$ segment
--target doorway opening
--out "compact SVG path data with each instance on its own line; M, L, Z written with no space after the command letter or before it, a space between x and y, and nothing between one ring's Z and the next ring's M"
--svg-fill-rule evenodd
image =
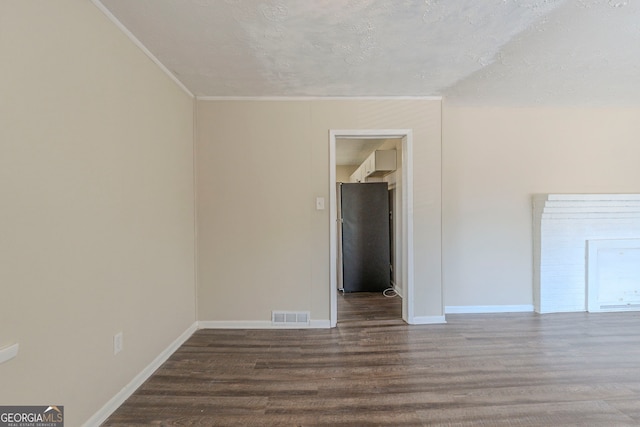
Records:
M390 267L389 276L395 288L402 297L402 319L408 323L413 323L413 236L413 208L412 139L412 131L408 129L400 129L378 130L331 130L329 139L330 147L330 189L337 189L338 148L342 145L352 149L363 145L363 141L370 141L372 145L379 145L371 151L381 148L394 148L397 152L397 170L383 181L388 183L388 197L392 205L389 222L392 226L390 230ZM340 201L335 190L331 190L329 200L330 224L330 327L336 327L338 318L338 287L342 267L339 263L339 246L338 208ZM344 173L339 180L345 181Z

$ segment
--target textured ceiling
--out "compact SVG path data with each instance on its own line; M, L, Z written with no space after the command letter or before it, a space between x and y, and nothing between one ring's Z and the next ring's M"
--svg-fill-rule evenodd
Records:
M168 69L196 96L258 97L263 96L421 96L442 95L454 102L536 103L637 104L640 99L640 0L331 0L93 0L101 3Z

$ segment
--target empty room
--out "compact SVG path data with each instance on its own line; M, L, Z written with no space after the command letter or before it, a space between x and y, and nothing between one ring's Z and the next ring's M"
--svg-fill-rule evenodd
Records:
M390 425L459 426L640 425L640 42L640 2L616 0L462 0L440 1L333 0L309 2L287 0L0 0L0 426L40 419L58 426L201 425Z

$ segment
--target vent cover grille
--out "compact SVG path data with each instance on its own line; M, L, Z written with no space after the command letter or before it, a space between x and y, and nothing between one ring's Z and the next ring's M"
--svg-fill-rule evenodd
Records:
M272 324L277 325L309 325L310 321L310 312L300 312L278 311L272 311Z

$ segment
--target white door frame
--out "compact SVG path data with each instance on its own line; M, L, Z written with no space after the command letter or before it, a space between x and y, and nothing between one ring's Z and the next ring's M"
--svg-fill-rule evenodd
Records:
M330 236L330 324L332 328L337 326L337 236L336 225L337 219L336 180L336 139L379 139L402 138L402 179L401 183L402 223L402 250L402 277L404 281L403 285L402 316L403 320L410 324L414 324L414 293L413 224L413 138L411 129L361 129L359 130L329 130L329 151L330 157L329 174L330 180L329 184Z

